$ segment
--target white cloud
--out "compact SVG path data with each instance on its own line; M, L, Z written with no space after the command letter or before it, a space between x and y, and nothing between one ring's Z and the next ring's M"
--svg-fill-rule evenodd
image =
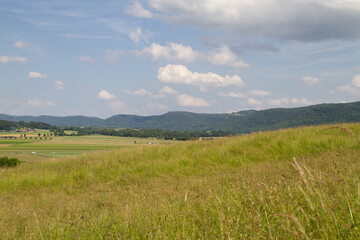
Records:
M271 92L262 90L252 90L254 91L250 91L249 94L249 95L254 96L262 97L271 96Z
M143 96L151 94L149 93L144 89L142 88L140 89L135 91L125 90L123 91L126 93L132 95L139 96Z
M164 105L159 103L154 102L150 102L152 103L147 104L147 108L158 109L167 109L167 106Z
M358 89L357 88L353 86L348 84L348 85L341 86L337 87L337 90L340 91L349 93L355 95L358 93Z
M47 74L42 74L38 72L29 72L28 77L31 78L41 78L43 79L47 78Z
M133 1L132 5L128 6L126 10L126 14L127 13L136 17L143 18L152 18L153 16L153 15L150 11L145 9L139 1Z
M76 56L75 58L78 60L89 63L93 63L94 61L94 59L92 57L88 56Z
M29 45L21 41L17 41L14 45L15 48L25 48Z
M145 33L143 33L141 28L137 28L134 30L129 32L128 37L129 35L129 37L133 42L138 43L142 40L146 40L146 41L150 38L152 34L148 31Z
M191 96L189 96L185 94L181 94L177 96L177 102L180 106L193 107L209 107L210 105L204 100L200 98L196 98Z
M342 86L338 86L336 89L339 91L346 92L351 94L356 95L360 94L360 75L355 75L353 78L352 82L353 83Z
M185 46L181 44L172 43L168 42L166 46L162 46L158 44L154 43L152 43L150 47L145 48L141 51L137 52L137 54L151 56L153 60L164 59L171 62L178 61L189 63L194 61L200 56L199 52L195 51L189 46Z
M165 86L157 92L160 94L177 94L178 92L171 88L167 86Z
M116 99L116 96L110 93L105 90L103 90L99 92L98 97L100 99L107 100Z
M318 78L311 77L307 76L309 77L302 77L300 80L304 83L309 86L314 86L318 84L320 83L318 82L320 82Z
M246 97L243 93L237 92L233 92L225 93L221 92L217 95L220 96L227 97L238 98L242 98Z
M208 56L207 57L208 61L214 65L225 66L227 66L235 68L247 68L250 66L249 65L238 59L237 55L230 50L228 46L224 45L220 47L215 51L213 52L208 52Z
M355 75L353 78L352 83L355 87L360 88L360 75Z
M241 78L237 75L229 76L228 74L224 77L217 74L211 72L207 73L202 73L192 72L188 70L185 66L181 65L170 65L170 64L163 67L159 68L157 77L159 81L169 83L183 84L192 85L200 87L215 87L236 86L241 87L246 85Z
M61 90L65 89L65 84L61 81L58 80L54 82L54 86L59 90Z
M119 55L125 54L123 50L107 50L106 53L106 55L104 59L106 62L113 63L118 62Z
M43 101L36 99L30 99L32 100L27 101L27 105L30 107L35 108L45 108L57 105L54 102L50 101Z
M164 59L170 62L181 62L190 63L196 60L200 59L204 59L208 60L211 64L219 66L227 66L235 68L245 68L249 67L249 65L238 59L237 55L230 50L228 46L224 45L218 48L214 51L211 51L206 53L194 50L192 47L174 43L170 42L167 42L167 45L163 46L156 43L152 43L150 47L145 48L141 51L137 51L136 54L141 55L150 56L154 60Z
M305 0L301 1L297 0L241 0L199 0L195 1L181 0L148 0L149 5L157 12L160 19L164 19L169 22L179 24L184 24L206 28L226 30L234 34L238 34L244 36L262 36L285 40L316 41L330 39L356 39L360 38L360 30L357 26L360 21L360 6L358 0Z
M151 97L152 98L156 99L159 98L164 98L168 96L166 95L173 95L178 93L178 92L171 88L167 86L165 86L157 92L158 93L153 95L149 94Z
M8 63L12 62L23 63L27 63L27 59L25 57L21 57L17 55L10 56L4 55L5 56L0 56L0 63Z
M127 108L127 104L123 103L124 102L114 101L116 102L112 102L108 103L108 105L112 110L116 112L120 112L126 110Z
M253 98L249 98L248 101L249 105L254 106L261 106L262 104L262 102L257 100Z

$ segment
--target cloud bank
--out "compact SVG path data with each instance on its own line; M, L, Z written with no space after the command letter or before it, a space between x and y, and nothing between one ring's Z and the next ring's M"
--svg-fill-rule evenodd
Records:
M264 36L284 40L314 41L318 41L330 39L360 39L360 29L358 25L360 21L360 6L359 1L355 0L266 0L241 1L237 0L198 0L194 1L186 0L147 0L148 4L156 13L156 18L175 24L183 24L210 29L226 29L233 34L237 34L253 36ZM149 10L144 9L142 5L135 1L128 12L135 16L142 17L155 17Z

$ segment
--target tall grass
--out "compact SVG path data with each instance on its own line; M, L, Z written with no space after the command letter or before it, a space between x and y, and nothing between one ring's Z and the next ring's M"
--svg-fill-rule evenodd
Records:
M148 148L126 149L105 153L94 154L63 160L54 160L47 163L22 165L15 169L0 170L0 198L1 204L0 239L359 239L360 199L360 180L359 144L355 136L360 136L360 124L348 124L331 129L327 126L301 128L259 133L243 136L219 139L212 141L197 141L169 146L159 146ZM341 130L344 128L354 134Z

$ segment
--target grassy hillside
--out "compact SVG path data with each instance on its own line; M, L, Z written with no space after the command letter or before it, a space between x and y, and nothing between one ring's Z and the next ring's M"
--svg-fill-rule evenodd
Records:
M306 127L269 132L262 132L249 135L206 141L189 142L173 145L121 150L35 164L24 164L14 169L0 169L0 206L0 239L360 239L360 158L359 137L360 123L332 126Z

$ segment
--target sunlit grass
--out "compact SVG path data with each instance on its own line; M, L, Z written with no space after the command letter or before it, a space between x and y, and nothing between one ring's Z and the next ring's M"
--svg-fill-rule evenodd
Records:
M181 144L146 147L90 154L72 158L54 160L37 164L24 164L15 169L0 170L0 196L2 217L0 221L0 239L7 239L360 239L360 189L359 185L360 171L360 146L356 137L360 135L360 124L340 125L350 131L352 135L340 128L331 129L327 126L311 127L256 133L250 135L219 139L212 141L194 141Z

